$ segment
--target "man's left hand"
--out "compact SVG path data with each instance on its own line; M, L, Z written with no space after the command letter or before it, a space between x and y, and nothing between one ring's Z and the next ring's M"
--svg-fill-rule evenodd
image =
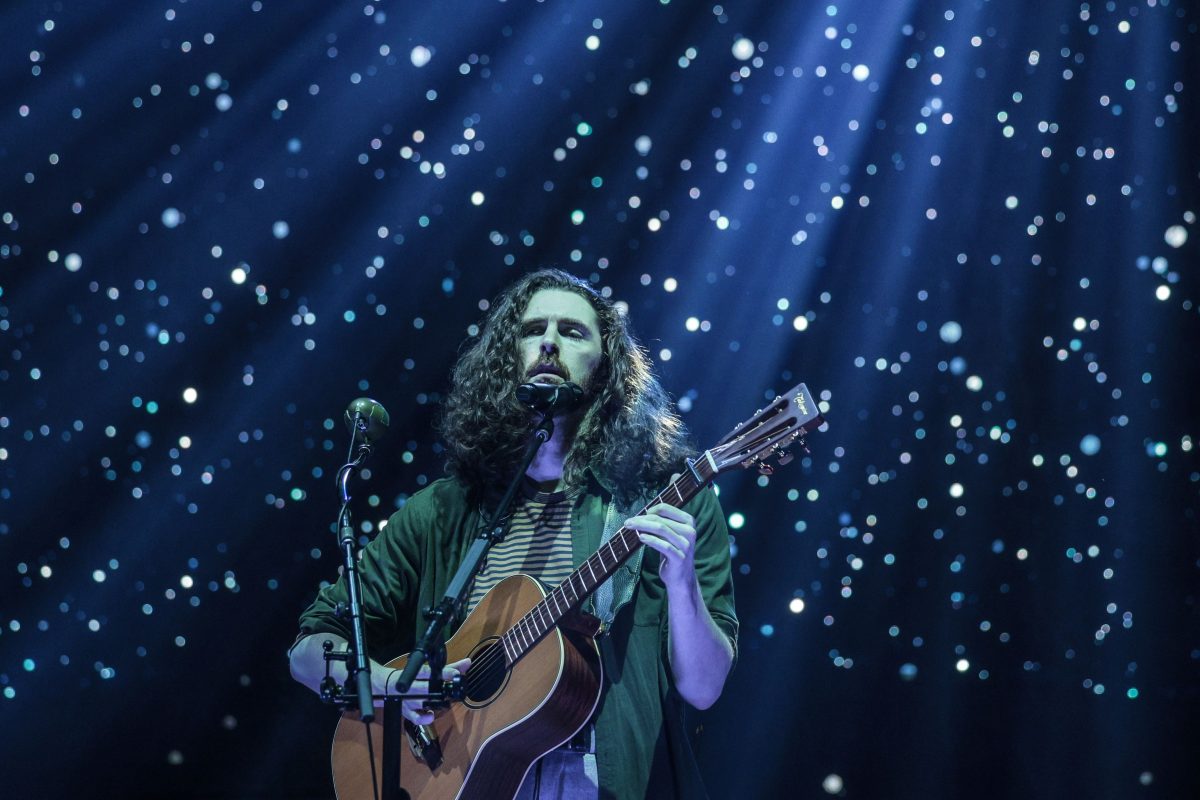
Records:
M669 592L690 589L696 584L694 554L696 535L693 516L666 503L659 503L647 509L645 514L632 517L624 522L625 527L636 530L642 543L661 554L660 575Z

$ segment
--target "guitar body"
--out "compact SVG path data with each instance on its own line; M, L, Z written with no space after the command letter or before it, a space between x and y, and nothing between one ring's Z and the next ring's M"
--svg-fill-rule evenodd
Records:
M446 644L448 663L471 656L473 662L465 683L484 685L437 713L432 725L418 727L436 739L442 757L434 768L416 756L408 733L392 737L400 747L400 782L405 793L414 800L477 800L514 797L533 762L568 740L589 721L600 698L602 670L594 627L564 623L553 628L508 670L492 669L493 681L471 680L482 659L498 659L504 648L483 652L547 596L544 587L530 576L516 575L506 578L489 591ZM338 800L369 800L374 799L366 729L357 712L345 712L336 729L331 756L335 789ZM370 725L376 776L383 782L383 724ZM407 654L385 665L390 669L405 666Z

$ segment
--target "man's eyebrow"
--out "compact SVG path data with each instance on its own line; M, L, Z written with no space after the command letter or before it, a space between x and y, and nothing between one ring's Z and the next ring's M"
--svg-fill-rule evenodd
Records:
M588 324L581 320L571 317L560 317L558 320L560 324L572 325L587 330L592 330ZM534 323L546 323L547 318L543 316L525 318L521 322L522 326L528 325Z

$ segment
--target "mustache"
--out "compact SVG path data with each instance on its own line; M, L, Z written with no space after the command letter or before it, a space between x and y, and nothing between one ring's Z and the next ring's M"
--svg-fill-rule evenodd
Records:
M562 364L554 360L545 359L540 361L528 370L526 377L532 378L540 374L554 374L566 381L572 380L569 372Z

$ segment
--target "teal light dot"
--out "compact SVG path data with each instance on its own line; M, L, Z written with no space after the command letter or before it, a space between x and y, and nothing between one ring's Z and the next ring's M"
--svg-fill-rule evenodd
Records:
M161 345L165 345L169 344L170 340L170 336L168 332L164 330L162 330L158 333L157 340Z
M356 316L354 310L346 310L343 315L344 320L348 323L351 323L355 321Z
M1139 695L1139 690L1135 687L1130 687L1126 692L1128 699L1136 699Z
M5 687L4 692L3 692L6 699L13 699L16 693L14 687Z
M572 211L570 217L573 224L578 225L582 223L585 219L585 215L583 211L578 209Z
M143 404L143 399L139 396L134 396L131 401L133 408L140 408Z
M593 188L600 188L603 184L603 180L601 176L596 176L591 179L591 184Z
M728 521L729 527L736 530L742 528L745 523L745 518L743 514L739 512L734 512L729 515Z
M593 131L592 127L588 123L584 122L580 122L577 126L576 131L581 136L589 136Z
M423 215L418 218L418 223L420 227L428 227L430 223L430 219L427 215Z
M156 401L149 401L146 405L146 409L148 413L153 414L157 413L159 407Z
M774 633L774 629L773 625L769 624L763 624L760 629L761 634L765 637L771 637Z
M298 487L293 487L290 492L290 496L293 501L299 501L305 498L305 493L302 489Z
M30 672L34 671L36 665L33 659L26 658L23 662L23 667L26 671Z

